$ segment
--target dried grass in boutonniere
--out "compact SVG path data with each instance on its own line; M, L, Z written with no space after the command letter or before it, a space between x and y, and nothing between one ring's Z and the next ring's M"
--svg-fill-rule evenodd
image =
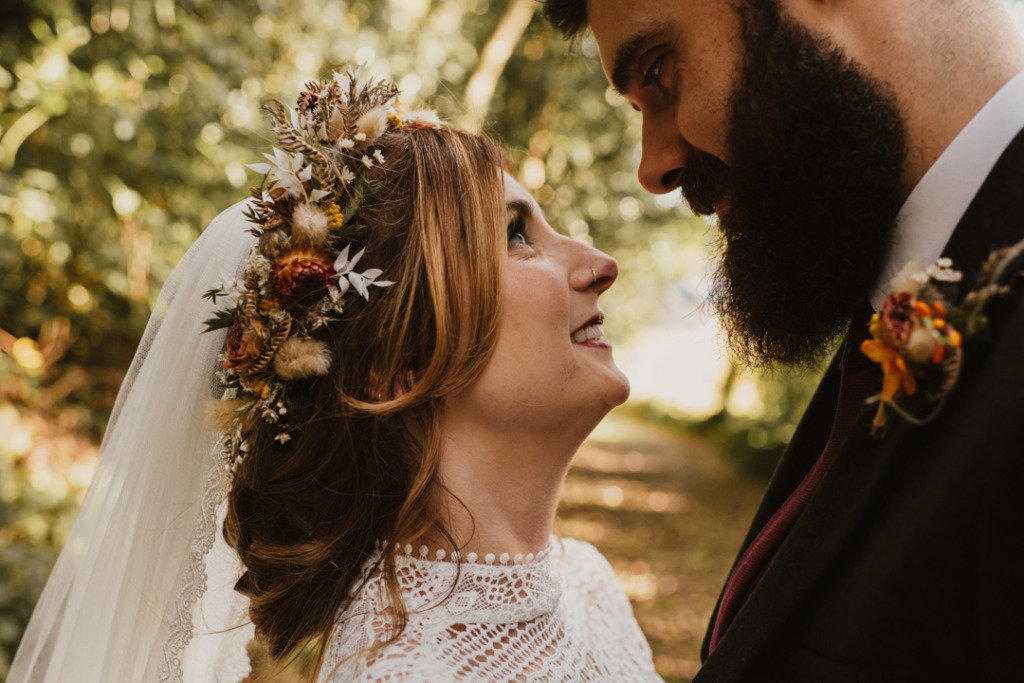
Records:
M869 328L871 338L861 344L862 353L881 366L883 377L881 394L868 400L879 404L872 426L872 435L881 439L887 430L889 411L913 424L926 424L935 418L962 374L964 359L964 340L975 336L989 325L985 307L991 300L1009 295L1015 282L1021 278L1024 261L1024 241L1014 246L993 252L986 263L975 287L959 303L954 304L962 275L946 257L927 267L912 262L893 280L891 292L871 320Z

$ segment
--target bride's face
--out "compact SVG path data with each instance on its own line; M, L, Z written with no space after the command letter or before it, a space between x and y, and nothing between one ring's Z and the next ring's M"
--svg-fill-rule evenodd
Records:
M592 428L608 410L626 400L630 383L613 362L611 346L602 333L603 313L598 299L617 279L616 261L601 251L558 233L547 223L538 204L510 175L503 175L508 216L508 256L497 342L490 360L478 379L448 405L472 411L490 423L506 424L516 432L532 428L560 428L574 422Z

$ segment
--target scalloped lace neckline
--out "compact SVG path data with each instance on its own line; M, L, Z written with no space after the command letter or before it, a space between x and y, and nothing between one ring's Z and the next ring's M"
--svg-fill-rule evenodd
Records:
M424 545L416 547L410 544L399 546L398 555L420 561L457 563L460 558L464 564L476 564L508 566L513 565L525 565L540 562L552 553L558 541L558 536L551 534L545 547L537 553L519 554L501 553L502 554L488 553L481 555L475 552L466 553L464 557L458 551L448 552L442 549L434 549Z
M547 546L533 557L510 557L506 554L496 557L491 554L471 560L469 555L460 563L453 560L452 556L435 551L432 558L429 549L400 548L396 556L396 570L410 618L425 620L456 621L464 623L483 623L499 621L507 623L527 621L555 611L562 593L562 585L554 560L564 550L560 539L552 535Z

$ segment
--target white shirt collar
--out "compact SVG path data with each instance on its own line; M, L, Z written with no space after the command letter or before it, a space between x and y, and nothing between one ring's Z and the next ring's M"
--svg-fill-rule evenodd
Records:
M929 169L908 197L897 217L891 243L879 281L870 301L877 311L888 294L890 280L910 261L928 264L940 257L954 230L976 194L1007 146L1024 127L1024 70L1004 85L961 131Z

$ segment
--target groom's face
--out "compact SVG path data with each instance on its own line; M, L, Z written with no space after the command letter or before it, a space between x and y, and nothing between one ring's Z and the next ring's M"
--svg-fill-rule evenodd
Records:
M639 175L643 187L657 194L679 189L697 214L719 214L721 256L712 296L737 354L752 364L798 364L818 357L842 331L858 301L868 295L881 268L891 226L903 198L901 175L905 154L903 122L892 95L833 44L780 13L775 0L690 0L683 2L589 0L587 16L599 45L603 64L613 84L643 116L643 152Z

